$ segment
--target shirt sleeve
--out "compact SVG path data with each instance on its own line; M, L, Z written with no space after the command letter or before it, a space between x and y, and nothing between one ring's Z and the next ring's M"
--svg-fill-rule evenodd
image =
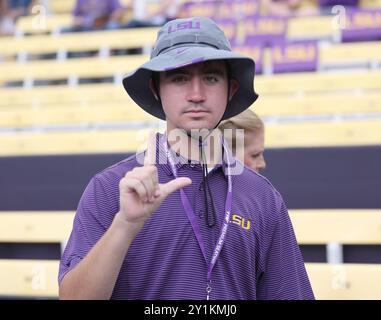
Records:
M314 299L314 295L311 287L300 250L298 245L287 209L280 195L276 192L275 201L273 212L269 223L266 247L262 259L262 263L263 270L258 280L257 294L258 299L269 300L291 300Z
M58 281L61 282L64 276L80 262L103 235L110 225L116 212L118 211L118 202L111 201L110 194L118 195L118 190L112 190L105 187L103 182L95 176L90 182L86 188L80 200L74 220L73 227L70 237L60 261Z

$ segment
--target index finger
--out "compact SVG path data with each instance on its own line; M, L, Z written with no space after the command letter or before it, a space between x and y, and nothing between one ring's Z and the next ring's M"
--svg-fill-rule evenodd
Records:
M157 164L156 163L156 134L155 132L151 130L148 135L147 148L145 153L144 162L144 166L153 165Z

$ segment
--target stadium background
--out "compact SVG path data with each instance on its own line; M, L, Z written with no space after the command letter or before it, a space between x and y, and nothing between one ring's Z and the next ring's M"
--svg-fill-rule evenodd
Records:
M264 15L258 2L251 0L231 1L189 1L178 13L182 17L201 15L215 18L228 34L235 49L252 56L257 63L256 89L261 98L252 108L264 119L266 127L266 169L263 173L282 194L289 209L316 296L321 299L381 299L381 2L377 0L360 0L359 7L345 10L345 28L334 13L308 17L279 17ZM58 261L71 227L72 217L84 188L95 173L135 152L143 143L145 131L152 128L162 130L163 124L138 108L125 93L121 85L122 76L146 60L156 35L157 28L147 28L62 34L58 30L71 24L74 0L49 0L49 8L39 7L35 15L19 18L15 35L0 38L0 298L56 298ZM315 1L304 1L306 6L318 6ZM158 5L152 0L150 6Z

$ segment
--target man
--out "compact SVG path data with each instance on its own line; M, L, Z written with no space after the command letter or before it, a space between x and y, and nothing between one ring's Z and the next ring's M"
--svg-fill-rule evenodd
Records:
M250 170L237 166L226 145L216 135L212 140L208 129L216 128L221 120L234 116L248 108L258 98L253 88L254 61L230 51L230 45L224 34L212 20L205 18L191 18L170 21L160 29L150 60L124 79L124 87L137 104L152 115L166 120L168 131L147 148L144 165L138 162L139 155L131 157L97 174L88 185L79 203L72 233L62 258L59 271L60 298L99 299L313 299L313 295L286 208L280 195L267 180ZM205 150L213 143L211 155L206 161Z

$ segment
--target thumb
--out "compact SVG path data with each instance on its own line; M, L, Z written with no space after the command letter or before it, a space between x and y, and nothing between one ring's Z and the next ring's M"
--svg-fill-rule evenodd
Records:
M192 181L190 178L184 177L179 177L181 178L177 178L163 185L163 190L166 195L168 195L192 183Z

